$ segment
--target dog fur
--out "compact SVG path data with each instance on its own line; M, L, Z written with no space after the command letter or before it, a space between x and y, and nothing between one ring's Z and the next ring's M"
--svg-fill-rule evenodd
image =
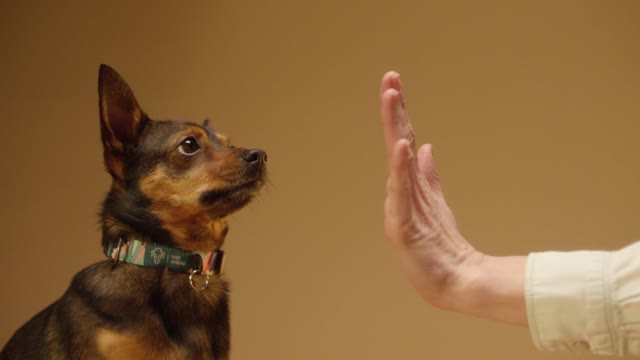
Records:
M122 239L135 239L192 251L210 252L222 246L228 231L226 217L248 204L263 186L266 175L266 155L262 150L235 148L228 138L209 127L207 121L203 124L174 120L151 120L141 109L130 88L118 73L107 65L101 65L99 72L99 100L101 135L104 151L104 163L113 181L100 212L103 245ZM35 316L15 333L0 354L0 359L207 359L223 360L229 358L229 315L227 282L221 277L213 276L208 286L201 292L191 288L189 274L169 271L166 267L152 268L107 259L89 266L76 274L62 297Z

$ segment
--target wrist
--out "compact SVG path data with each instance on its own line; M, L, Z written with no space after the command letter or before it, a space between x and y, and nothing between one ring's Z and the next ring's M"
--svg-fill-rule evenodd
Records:
M494 320L525 326L527 325L525 294L525 284L526 256L495 257L474 251L460 265L446 297L447 304L441 308L479 317Z

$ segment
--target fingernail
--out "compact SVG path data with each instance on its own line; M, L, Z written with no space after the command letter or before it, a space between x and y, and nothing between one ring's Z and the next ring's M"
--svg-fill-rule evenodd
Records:
M400 78L400 74L398 72L398 76L395 79L395 84L394 88L399 92L400 99L399 104L402 109L405 109L405 102L404 95L402 90L402 86Z
M395 73L397 74L396 75L393 79L391 85L393 88L399 91L400 89L400 74Z
M399 91L401 91L402 85L401 87L400 75L401 74L397 73L397 76L394 80L394 88L395 88Z

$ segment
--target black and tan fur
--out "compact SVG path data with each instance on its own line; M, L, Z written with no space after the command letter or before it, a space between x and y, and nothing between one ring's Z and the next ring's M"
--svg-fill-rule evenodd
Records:
M161 121L151 120L141 109L128 85L112 68L102 64L99 73L99 100L101 132L105 165L113 180L101 212L103 243L123 237L159 243L188 250L208 252L221 247L228 230L225 218L248 203L264 184L266 155L262 150L234 148L226 137L213 131L206 122L202 125L184 121L167 120ZM151 268L106 260L89 266L74 276L70 286L61 298L38 314L16 332L0 354L1 359L229 359L229 338L228 286L224 280L216 276L203 291L196 291L189 285L188 274L172 272L164 268Z

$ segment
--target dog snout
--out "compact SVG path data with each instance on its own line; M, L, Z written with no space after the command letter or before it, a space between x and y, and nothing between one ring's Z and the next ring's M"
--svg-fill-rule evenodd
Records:
M266 162L267 161L267 157L266 153L262 150L256 149L251 149L243 152L241 156L244 161L251 165L255 165Z

